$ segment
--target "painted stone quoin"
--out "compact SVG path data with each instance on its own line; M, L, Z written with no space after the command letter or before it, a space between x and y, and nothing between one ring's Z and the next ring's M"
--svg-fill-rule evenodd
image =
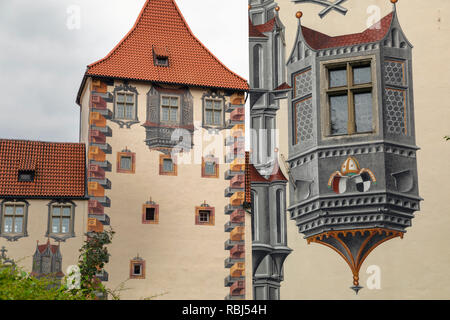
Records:
M278 152L284 161L284 154L288 153L286 174L289 178L289 203L285 206L284 200L270 197L253 202L253 228L258 231L258 219L264 216L263 211L286 207L290 217L309 243L319 243L331 248L347 261L353 275L352 289L357 293L362 288L359 284L359 271L368 254L379 245L390 239L403 236L420 204L418 185L414 117L414 103L412 83L412 46L401 29L396 12L396 1L392 0L394 10L373 26L360 33L337 36L330 36L302 25L302 12L297 12L298 26L294 43L284 64L284 29L278 14L280 7L273 0L249 0L249 32L251 103L251 123L256 132L252 138L252 160L256 172L251 183L252 189L273 174L271 165L278 162ZM273 138L269 131L287 123L275 124L269 119L281 111L280 104L287 97L288 136L279 139L288 142L286 150L272 144ZM345 14L340 1L308 1L292 1L296 3L309 2L326 6L321 16L325 22L326 14L332 10ZM253 239L254 263L259 261L254 255L260 255L258 240ZM255 291L258 279L257 272L254 276ZM270 154L276 154L274 159L270 159Z

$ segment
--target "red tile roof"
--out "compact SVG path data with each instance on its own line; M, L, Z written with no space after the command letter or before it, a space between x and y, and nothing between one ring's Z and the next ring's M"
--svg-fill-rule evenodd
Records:
M55 143L35 141L19 140L6 140L0 139L0 196L12 196L36 198L43 197L63 197L76 198L85 196L85 145L82 143ZM30 182L18 182L18 175L20 170L31 170L35 171L34 181Z
M274 167L274 170L269 178L270 183L271 182L276 181L288 181L282 171L278 164Z
M147 0L133 28L106 57L88 66L87 75L170 83L241 90L248 90L247 81L231 71L225 66L194 36L181 13L174 0ZM169 60L169 67L155 66L153 53L154 47L159 52L167 52ZM234 45L230 44L230 52Z
M269 181L262 176L261 176L257 169L255 168L253 164L249 164L248 168L250 176L250 181L253 182L267 182Z
M380 41L384 38L389 30L393 16L393 12L392 12L380 20L380 28L376 28L377 23L360 33L337 36L332 37L304 26L301 27L303 36L308 45L315 50L339 47L367 43Z
M249 37L255 37L262 38L266 38L266 36L259 31L253 24L250 18L249 19Z
M270 32L273 31L274 28L276 23L276 19L275 17L263 24L253 26L258 30L258 31L262 33L266 32Z
M283 90L292 89L292 87L290 86L285 82L283 83L273 90L276 90L274 91L279 90Z

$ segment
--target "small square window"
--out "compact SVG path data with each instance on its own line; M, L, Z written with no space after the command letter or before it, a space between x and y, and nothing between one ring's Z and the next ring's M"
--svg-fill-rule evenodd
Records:
M215 224L215 210L213 207L205 206L199 206L201 207L196 207L195 224L198 225L205 225L214 226Z
M119 152L117 155L117 172L122 173L135 173L135 153L129 152Z
M160 155L160 166L159 170L160 175L171 175L176 176L177 174L177 165L174 159L169 155Z
M143 205L142 216L142 223L145 224L158 224L159 220L159 205L155 204L148 204L148 203Z
M145 260L139 257L135 257L134 259L130 261L130 279L145 279Z

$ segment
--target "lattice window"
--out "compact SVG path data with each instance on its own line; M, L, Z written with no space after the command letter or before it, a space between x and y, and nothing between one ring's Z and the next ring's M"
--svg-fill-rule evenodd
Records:
M313 117L312 98L308 98L295 103L295 128L296 132L295 139L295 144L302 142L310 141L314 138L313 125Z
M311 68L307 70L303 71L295 75L294 76L294 90L295 98L300 98L305 96L311 93L312 91L312 73Z
M386 109L385 113L386 117L386 124L388 133L395 134L407 134L406 115L406 90L394 89L386 88L385 92L386 104Z
M402 61L390 60L386 60L385 63L385 80L387 84L395 85L398 86L402 86L406 85L405 70L405 63Z

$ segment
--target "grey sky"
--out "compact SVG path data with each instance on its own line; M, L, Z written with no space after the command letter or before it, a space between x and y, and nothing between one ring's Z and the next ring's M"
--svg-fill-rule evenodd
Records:
M79 127L79 108L75 102L77 92L87 65L107 55L110 51L132 27L143 5L146 0L0 0L0 84L3 94L0 100L0 138L11 138L53 141L78 141ZM225 7L222 0L175 0L193 32L229 69L248 79L248 36L247 0L228 0ZM76 21L71 19L71 8L80 9L80 28L69 29L66 24Z

